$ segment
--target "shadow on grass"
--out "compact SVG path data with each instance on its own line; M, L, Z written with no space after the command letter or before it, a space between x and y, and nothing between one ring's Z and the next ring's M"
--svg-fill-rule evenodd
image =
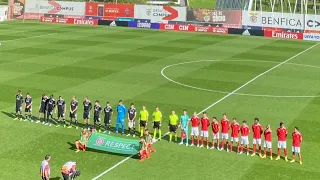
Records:
M86 151L91 152L93 152L103 154L113 155L118 156L124 157L128 157L131 155L126 154L122 154L110 152L98 150L90 148L87 148ZM76 148L75 144L74 144L70 142L66 142L72 147L68 148L73 151L75 151ZM134 155L130 158L135 159L140 159L139 155L137 154L135 155Z
M51 178L48 180L60 180L62 178L58 177L53 177L55 178Z
M15 118L15 113L11 113L3 111L1 111L1 113L9 117L10 118Z

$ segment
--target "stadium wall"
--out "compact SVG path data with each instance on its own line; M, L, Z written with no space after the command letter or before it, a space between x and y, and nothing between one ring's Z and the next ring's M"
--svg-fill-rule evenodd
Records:
M269 38L275 38L320 41L318 34L320 34L320 15L299 14L253 11L200 9L183 7L156 5L111 4L95 2L80 2L31 0L9 0L14 3L12 7L17 9L12 10L11 18L22 19L36 19L42 22L53 23L78 24L91 25L117 26L135 28L145 28L174 31L179 31L198 32L220 34L233 34L249 36L263 36Z
M7 19L8 18L9 8L8 6L0 6L0 22L1 22Z

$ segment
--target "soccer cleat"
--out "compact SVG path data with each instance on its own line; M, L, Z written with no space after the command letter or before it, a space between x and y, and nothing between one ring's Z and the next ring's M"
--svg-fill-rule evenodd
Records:
M78 126L76 126L76 129L78 129Z
M290 163L294 163L295 161L296 160L291 160Z
M230 152L230 150L228 149L225 151Z
M274 157L270 156L270 160L273 160L273 158Z
M40 120L37 120L36 123L40 123Z
M242 152L237 153L240 155L244 153Z
M69 129L73 127L71 126L66 127Z
M302 161L298 162L301 164L299 165L302 165Z
M48 123L43 124L47 126L50 124Z
M101 133L101 132L100 128L98 132Z
M209 149L209 146L207 146L207 149Z
M249 156L249 152L247 152L247 156Z
M266 155L261 156L263 155L259 156L263 159L267 158L266 157Z
M28 119L24 119L23 121L25 122L29 120ZM20 117L20 121L22 121L22 117L21 119Z
M210 149L212 150L216 148L212 147Z
M19 120L22 121L22 118ZM26 121L28 121L27 118Z
M133 134L133 137L135 137L135 134ZM160 138L159 140L161 140Z
M51 122L50 124L49 122L48 126L52 126Z
M16 118L12 119L14 120L18 120L17 116Z
M43 124L45 124L44 120L42 123Z
M256 156L256 154L254 152L251 156L254 157L252 156Z
M274 160L280 160L280 156L276 156L278 157Z
M63 127L66 128L68 126L64 125Z
M189 145L192 146L194 146L194 144Z
M200 148L203 148L205 146L201 145Z
M31 120L31 124L32 123L35 121Z
M74 151L77 153L81 151L79 150Z
M264 156L260 153L259 152L259 157L263 157Z
M285 156L285 161L288 162L288 158L286 157Z
M103 134L106 134L107 132L108 131L103 131Z
M183 142L180 142L179 145L183 145Z
M201 146L197 145L198 148Z
M189 145L190 144L186 144L187 148Z
M225 149L221 148L217 150L222 151Z
M126 135L127 137L131 135L129 134Z
M110 130L109 132L108 130L108 134L111 134Z
M60 127L60 125L55 126L58 127Z

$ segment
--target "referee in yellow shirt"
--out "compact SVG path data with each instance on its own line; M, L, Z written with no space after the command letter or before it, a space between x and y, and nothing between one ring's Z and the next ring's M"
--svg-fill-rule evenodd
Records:
M148 111L147 111L145 106L142 106L142 110L141 110L139 115L140 127L140 133L141 135L139 136L143 136L144 135L144 131L147 127L147 124L149 115Z
M169 117L169 131L170 133L169 138L169 142L173 141L172 140L173 133L175 136L175 141L177 141L177 134L176 132L178 125L179 118L178 117L175 113L175 111L172 111L172 113Z
M153 138L155 142L157 132L157 128L159 133L159 138L161 141L161 135L162 137L161 130L162 114L160 110L159 111L159 107L156 107L155 110L155 112L153 112L153 124L154 132L154 136Z

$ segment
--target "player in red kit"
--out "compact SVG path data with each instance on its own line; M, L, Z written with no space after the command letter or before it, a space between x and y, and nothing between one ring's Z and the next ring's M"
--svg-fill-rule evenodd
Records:
M204 147L204 139L206 139L207 149L209 149L209 143L208 136L209 138L208 128L210 125L210 121L208 117L207 116L206 111L205 113L204 111L203 116L201 119L201 127L202 125L201 129L202 145L201 144L200 148Z
M215 148L214 143L216 142L214 142L216 139L217 146L216 144L218 150L219 148L219 132L220 126L218 122L217 121L216 117L213 117L213 122L211 124L213 134L212 143L212 147L209 149L213 149Z
M201 146L200 145L199 140L199 132L200 118L198 117L196 112L194 112L194 114L192 118L191 119L192 126L191 135L191 142L192 140L191 146L194 146L194 141L196 137L197 143L197 147Z
M298 127L295 127L294 132L292 134L292 141L293 139L292 148L292 160L290 161L291 163L295 162L295 153L297 153L299 157L299 161L302 166L302 159L300 151L300 147L302 140L302 135L299 131Z
M226 142L227 146L227 152L229 152L228 145L229 144L228 141L228 132L230 127L230 123L228 119L227 118L226 114L223 114L223 119L221 121L221 137L222 141L221 144L221 148L218 150L222 151L224 149L224 145Z
M239 145L238 150L238 154L242 154L244 149L244 146L246 146L247 154L248 157L249 153L249 143L248 136L250 132L250 128L247 125L245 120L244 119L243 124L240 128L241 136L241 143L240 141L241 147Z
M239 147L239 139L240 125L237 123L236 118L233 118L233 123L231 125L231 141L229 149L231 153L232 151L234 141L235 142L237 146L237 150Z
M262 159L266 158L267 154L267 149L269 149L270 155L270 160L273 160L272 153L272 131L270 126L269 123L266 127L266 130L264 132L265 141L264 142L264 155L260 158L264 158Z
M278 142L278 153L277 153L278 155L276 159L277 160L279 160L280 159L281 149L284 149L285 159L286 162L288 162L287 154L286 141L287 136L288 132L286 128L284 127L284 123L282 122L281 121L280 126L277 130Z
M252 126L253 136L253 154L250 156L255 156L256 154L256 145L260 146L259 147L259 156L262 157L261 150L261 136L263 132L263 128L262 127L259 123L259 119L257 118L255 118L254 123Z

